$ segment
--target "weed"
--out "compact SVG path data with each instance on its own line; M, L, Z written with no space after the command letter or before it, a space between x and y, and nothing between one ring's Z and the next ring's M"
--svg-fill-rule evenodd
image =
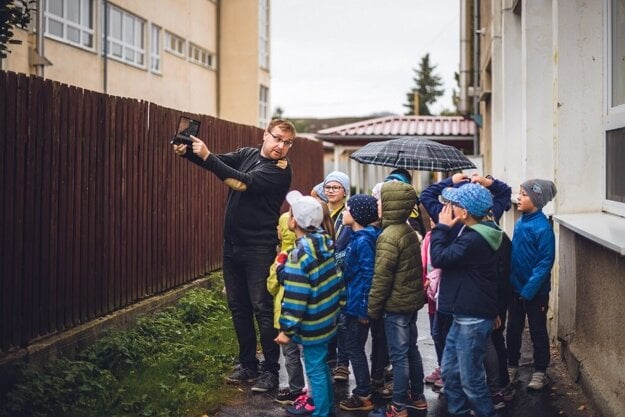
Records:
M58 359L39 371L27 368L21 372L19 381L3 400L0 409L0 417L46 417L56 416L79 417L131 417L191 416L215 411L230 393L221 387L223 374L234 361L236 345L230 317L222 294L215 290L197 289L191 291L176 304L155 315L141 318L132 330L111 332L73 360Z

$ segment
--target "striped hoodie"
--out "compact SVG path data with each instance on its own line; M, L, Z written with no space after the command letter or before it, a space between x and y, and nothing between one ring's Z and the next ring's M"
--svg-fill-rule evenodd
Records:
M336 318L339 307L339 297L342 290L342 283L337 273L331 239L327 234L320 232L313 232L297 239L295 247L290 254L284 267L279 270L279 278L283 280L285 289L280 320L280 329L288 335L297 343L304 345L312 345L327 342L336 332Z

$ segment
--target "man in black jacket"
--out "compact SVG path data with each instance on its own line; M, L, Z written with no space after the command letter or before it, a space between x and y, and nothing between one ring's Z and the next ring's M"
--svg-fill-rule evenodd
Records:
M288 121L278 119L271 121L264 133L262 148L242 148L228 154L213 154L202 140L192 136L191 152L187 152L187 145L174 145L174 152L212 172L230 188L225 212L223 262L223 273L228 302L239 345L239 357L240 365L226 380L231 383L255 382L252 391L265 392L278 387L279 355L279 346L273 342L277 334L273 324L273 300L266 288L266 280L270 266L275 257L278 241L276 229L280 208L290 187L292 172L286 156L294 141L296 134L294 126ZM265 359L263 371L259 378L254 321L254 316L259 327L260 341Z

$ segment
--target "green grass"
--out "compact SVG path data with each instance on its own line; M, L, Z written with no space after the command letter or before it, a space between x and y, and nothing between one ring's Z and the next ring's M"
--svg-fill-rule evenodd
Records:
M237 353L237 345L229 313L223 295L218 290L194 289L187 294L176 304L155 315L141 318L132 330L111 332L73 360L59 359L40 370L22 368L17 384L4 398L0 398L0 417L41 417L48 416L81 417L151 416L184 417L211 414L232 395L233 390L223 386L223 375L231 366Z

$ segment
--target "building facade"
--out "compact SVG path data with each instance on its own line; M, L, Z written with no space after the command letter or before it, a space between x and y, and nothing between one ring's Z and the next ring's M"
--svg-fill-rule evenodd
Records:
M15 38L22 41L22 45L10 45L11 52L2 64L2 69L27 74L37 74L53 80L112 95L141 99L186 112L205 114L240 123L264 127L270 116L270 23L269 14L270 0L164 0L144 1L122 0L38 0L36 9L43 11L40 20L44 37L38 38L37 22L39 18L34 11L31 27L16 30Z
M478 62L465 67L467 81L464 93L469 102L474 98L480 107L470 109L484 121L480 132L480 144L486 171L508 182L516 192L524 180L537 177L551 179L558 185L558 195L544 210L554 221L557 249L556 263L553 270L549 320L551 340L558 346L574 379L582 384L603 417L622 415L625 399L625 329L617 324L625 312L625 191L625 0L461 0L461 41L465 48L465 62ZM513 209L504 216L504 228L510 233L519 214Z

